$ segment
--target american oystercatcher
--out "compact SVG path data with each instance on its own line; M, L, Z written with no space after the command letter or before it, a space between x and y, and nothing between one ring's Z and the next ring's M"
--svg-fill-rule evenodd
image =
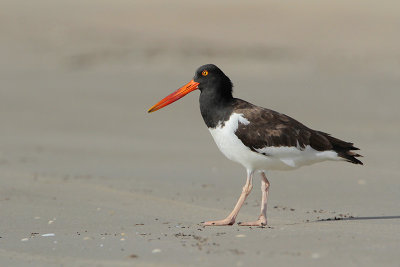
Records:
M353 147L353 143L342 141L324 132L313 130L294 119L281 113L254 105L250 103L232 96L232 82L218 67L212 64L202 66L196 70L194 78L190 82L166 97L150 108L148 112L153 112L170 104L196 89L200 89L200 98L199 98L201 114L215 142L222 153L229 159L243 165L247 171L247 179L239 199L232 212L223 220L204 222L205 226L217 226L234 224L239 211L245 200L252 190L252 178L256 171L261 172L261 188L262 192L261 213L256 221L239 223L243 226L262 226L267 225L267 201L270 184L264 172L270 170L290 170L315 163L329 160L338 161L345 161L356 164L364 164L356 158L362 156L352 151L360 149Z

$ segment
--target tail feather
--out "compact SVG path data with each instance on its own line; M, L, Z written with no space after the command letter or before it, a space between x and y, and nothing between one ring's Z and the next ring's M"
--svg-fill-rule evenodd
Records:
M361 150L359 148L355 147L353 143L349 142L346 142L331 136L327 133L319 132L321 134L325 136L331 144L332 146L332 150L336 151L340 157L344 158L347 161L354 164L358 164L363 165L363 161L362 163L357 157L363 157L363 156L353 151L357 150Z

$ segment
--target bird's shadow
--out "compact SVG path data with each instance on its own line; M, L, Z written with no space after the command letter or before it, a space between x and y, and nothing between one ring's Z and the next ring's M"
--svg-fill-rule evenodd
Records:
M396 219L400 219L400 215L395 215L391 216L376 216L352 217L354 216L346 217L336 217L336 216L331 218L321 219L314 221L315 222L337 221L349 221L368 220L377 220Z

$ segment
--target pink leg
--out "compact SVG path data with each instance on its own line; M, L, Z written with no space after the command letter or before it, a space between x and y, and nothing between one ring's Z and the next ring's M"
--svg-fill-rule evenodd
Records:
M261 182L262 198L261 209L261 213L257 221L240 223L239 225L242 226L263 226L267 225L267 213L266 215L267 207L267 201L269 190L270 184L264 172L261 172L262 179Z
M225 219L216 221L209 221L204 223L204 226L219 226L232 225L234 224L239 211L247 197L250 193L252 189L253 185L252 186L253 171L247 170L248 176L247 174L247 179L246 183L243 188L239 199L236 205L233 210Z

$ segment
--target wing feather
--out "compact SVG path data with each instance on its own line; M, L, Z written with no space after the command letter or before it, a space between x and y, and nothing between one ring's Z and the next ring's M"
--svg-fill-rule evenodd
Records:
M310 129L296 120L286 115L264 108L256 106L242 100L239 101L234 110L235 113L242 114L250 123L246 124L239 123L238 128L235 133L240 140L253 151L257 152L256 149L260 149L266 147L279 147L283 146L290 147L297 147L304 148L308 145L319 151L329 150L332 149L332 145L326 137L318 132Z

